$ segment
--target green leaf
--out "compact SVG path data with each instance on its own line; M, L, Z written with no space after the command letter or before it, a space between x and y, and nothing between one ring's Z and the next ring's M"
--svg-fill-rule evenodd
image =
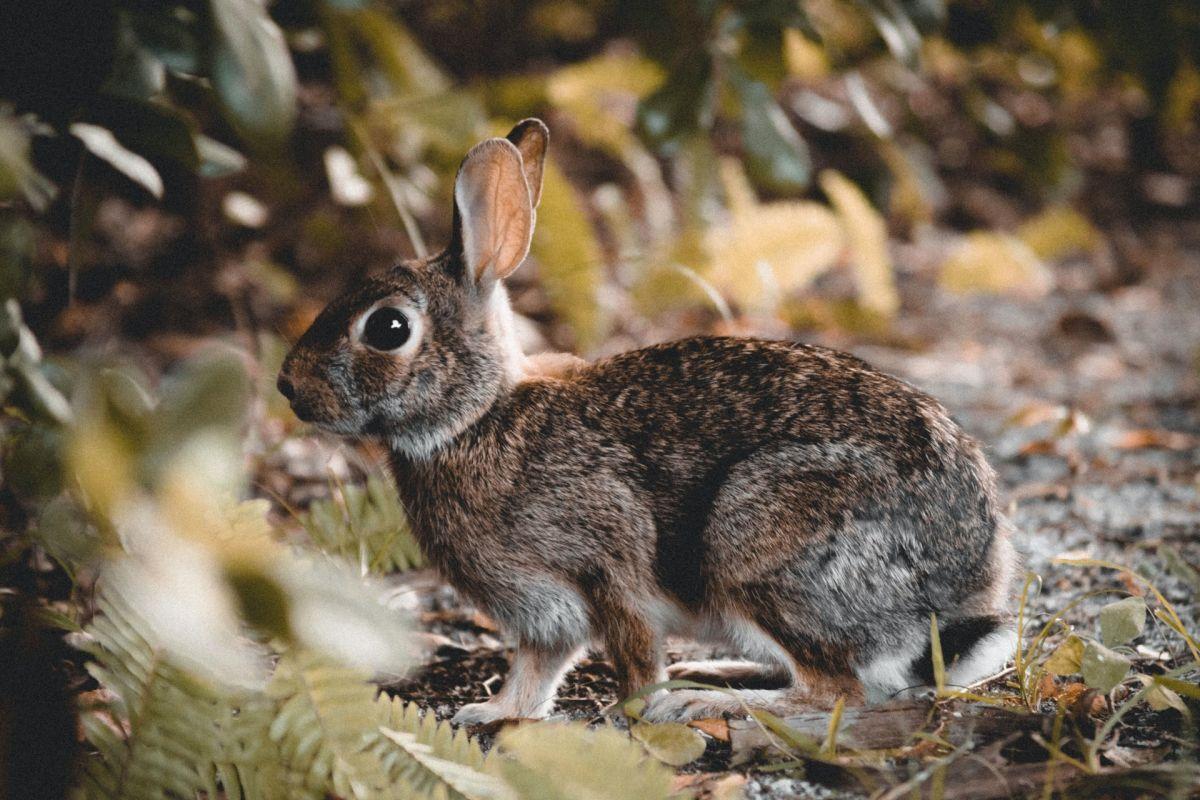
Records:
M32 209L41 212L45 210L57 192L55 184L41 174L33 165L29 154L31 135L27 125L3 108L0 112L0 199L21 194Z
M226 562L224 575L237 600L241 616L247 623L270 636L287 641L292 641L292 632L289 617L289 602L287 594L275 579L262 569L262 564L246 559Z
M606 333L608 322L599 302L598 292L602 281L602 256L596 234L576 191L556 164L547 158L543 176L543 190L538 213L540 224L534 232L530 252L537 261L540 278L552 307L570 327L576 338L577 347L584 352L599 343Z
M226 176L243 170L247 162L245 156L234 149L212 138L202 134L195 134L194 143L199 159L199 174L203 177L213 178Z
M33 225L17 214L11 212L0 214L0 300L23 296L30 275L33 252L35 242Z
M169 69L179 73L196 74L200 71L199 45L195 29L196 15L189 10L172 3L145 4L141 7L129 10L129 20L137 34L137 38L147 52L152 54Z
M1147 608L1143 597L1131 596L1104 606L1099 613L1101 638L1105 645L1111 647L1127 643L1141 633L1144 628Z
M38 516L35 535L38 542L50 555L73 572L76 567L93 562L101 541L89 524L87 517L78 504L69 494L63 493L55 497L43 506ZM61 464L56 468L61 472Z
M807 187L811 177L811 160L807 146L778 105L765 85L748 77L731 63L730 79L740 104L743 146L745 150L748 172L757 184L777 193L796 193Z
M21 497L30 499L47 497L57 494L63 488L62 473L62 450L63 444L61 432L43 425L32 425L10 437L5 448L4 468L5 480L9 487Z
M155 167L142 156L126 148L108 129L89 123L80 122L70 125L71 133L77 137L92 154L103 160L151 193L157 200L162 198L164 189L162 179Z
M1060 644L1043 665L1047 672L1053 675L1070 675L1077 674L1080 670L1085 647L1084 641L1079 636L1072 635Z
M640 133L650 143L660 146L674 145L699 129L707 129L712 125L715 91L711 58L706 50L698 49L680 62L657 90L645 98L639 105L637 125Z
M101 90L105 93L143 100L161 93L165 87L166 72L163 63L152 53L142 47L128 18L123 18L118 29L116 56L111 70Z
M277 146L289 135L296 115L297 80L294 66L281 31L267 14L263 5L255 0L210 0L215 40L209 71L216 94L229 121L243 137L258 144Z
M671 796L672 773L663 765L646 757L643 748L621 732L608 727L592 730L581 724L538 723L501 731L497 744L497 754L488 761L520 797L541 800L626 800L630 798L657 800Z
M472 766L464 765L437 755L435 747L421 742L416 734L392 730L381 726L380 732L398 752L403 754L409 763L405 776L409 782L426 789L426 796L433 796L435 791L439 788L454 800L515 800L515 795L498 777L481 772Z
M659 724L639 722L631 727L630 731L632 736L643 744L649 754L666 764L677 767L683 766L705 754L706 745L703 736L695 729L679 723L663 723Z
M70 423L73 418L73 412L69 403L57 387L53 385L43 372L40 365L26 360L15 360L17 363L10 363L11 375L14 380L12 391L13 401L37 419L56 425L65 425ZM27 338L32 340L32 334L26 329Z
M360 573L386 574L411 569L422 565L424 560L419 547L412 535L394 486L389 477L378 474L370 474L365 487L350 485L341 487L340 499L323 499L314 501L299 519L313 544L324 553L343 557L358 566Z
M1090 687L1106 693L1110 691L1123 681L1131 666L1131 662L1128 658L1105 647L1098 642L1088 641L1085 646L1080 669L1085 683Z
M1168 571L1175 577L1185 583L1194 594L1200 594L1200 573L1182 558L1178 551L1168 546L1164 545L1159 547L1158 553L1163 559Z

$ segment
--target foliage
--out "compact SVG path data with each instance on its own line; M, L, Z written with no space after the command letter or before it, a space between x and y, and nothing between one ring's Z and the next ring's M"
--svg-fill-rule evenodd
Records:
M671 797L671 772L657 762L649 761L641 748L624 733L608 728L589 731L577 725L542 723L535 726L523 726L504 730L497 743L497 751L490 766L511 785L519 797L535 800L557 800L639 798L651 799ZM571 764L571 769L563 769L563 764Z
M315 500L301 518L301 522L312 543L324 553L341 556L358 565L362 574L402 571L421 566L424 560L419 548L408 529L407 522L393 483L388 477L372 473L364 486L344 486L339 493L339 499Z

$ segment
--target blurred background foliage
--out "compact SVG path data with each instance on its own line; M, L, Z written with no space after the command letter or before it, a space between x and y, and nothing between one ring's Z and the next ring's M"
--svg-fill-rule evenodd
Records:
M601 355L690 331L788 333L814 328L902 342L896 323L935 291L1045 294L1054 288L1050 265L1077 252L1102 253L1112 285L1136 280L1136 262L1100 232L1196 215L1200 174L1200 7L1182 0L1127 5L1099 0L653 0L527 0L517 3L390 0L49 0L0 8L0 397L4 398L2 519L4 603L4 635L33 637L32 658L75 660L49 632L74 631L90 655L88 791L103 797L165 781L181 794L242 785L246 796L271 796L268 787L363 796L398 785L474 787L470 796L504 796L494 773L539 782L558 769L534 736L509 742L531 760L486 772L479 754L408 711L380 707L363 688L367 671L394 667L414 649L366 576L408 569L421 562L386 482L340 486L365 470L342 454L296 455L296 421L271 386L284 350L332 295L398 258L423 256L447 241L452 174L471 144L533 114L548 120L553 142L530 260L510 286L527 346ZM195 723L228 732L192 749L185 772L164 776L160 749ZM40 734L71 750L66 723L32 702L10 719L42 719ZM63 690L31 666L14 696L54 699ZM327 681L338 708L295 705L307 678ZM292 740L321 713L338 722L320 746ZM917 278L895 253L914 242L937 261ZM307 510L288 507L297 472L319 499ZM247 732L271 743L266 752L231 751ZM36 771L45 782L69 780L62 763ZM640 757L610 742L615 764ZM187 716L158 720L162 708L187 708ZM230 715L252 707L239 732Z

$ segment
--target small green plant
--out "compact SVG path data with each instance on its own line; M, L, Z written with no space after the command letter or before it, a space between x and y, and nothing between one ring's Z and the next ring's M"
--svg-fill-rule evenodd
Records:
M341 486L337 497L313 502L300 520L312 544L325 553L343 557L358 565L362 574L399 572L422 566L425 559L410 531L396 490L388 475L371 474L364 486Z

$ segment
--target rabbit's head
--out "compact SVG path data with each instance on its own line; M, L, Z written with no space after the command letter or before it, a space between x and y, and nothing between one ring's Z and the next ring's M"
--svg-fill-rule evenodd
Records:
M541 121L530 119L519 123L505 139L493 138L476 145L462 162L455 181L453 234L449 248L430 259L402 263L383 275L371 278L327 306L286 356L277 384L300 418L342 435L383 437L396 449L416 459L427 455L480 418L506 384L519 376L524 359L514 339L508 299L500 282L520 265L529 250L549 133Z

